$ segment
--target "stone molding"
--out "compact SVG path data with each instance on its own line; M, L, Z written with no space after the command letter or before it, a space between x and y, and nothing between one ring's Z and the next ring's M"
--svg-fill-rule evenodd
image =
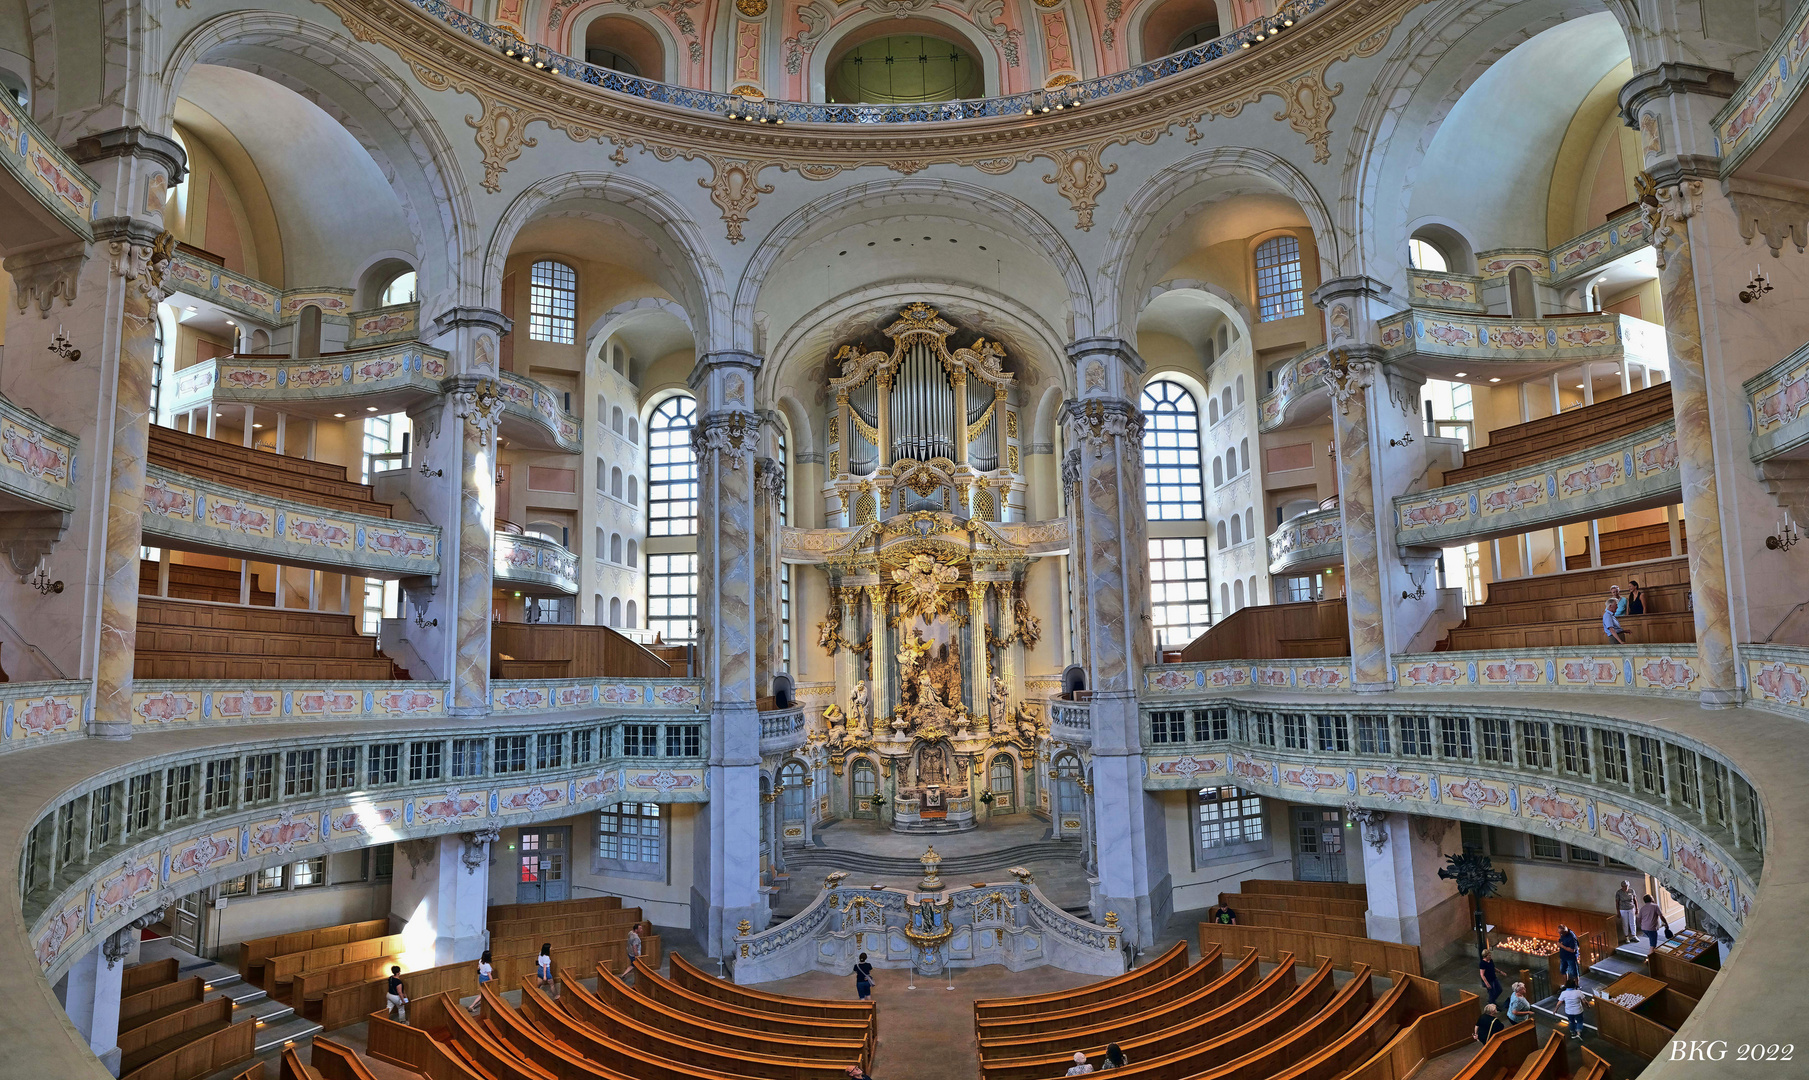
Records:
M1640 108L1655 98L1685 94L1724 99L1731 98L1738 90L1741 83L1725 70L1668 61L1651 70L1637 74L1621 87L1619 94L1620 111L1626 126L1638 129Z
M1804 253L1809 244L1809 191L1738 178L1732 178L1721 181L1722 191L1731 204L1742 236L1750 245L1757 236L1763 236L1774 258L1780 257L1784 242L1789 239L1799 253Z
M79 138L69 152L71 157L81 165L122 157L147 160L164 171L169 186L173 187L182 181L188 172L186 151L175 140L140 127L120 127Z

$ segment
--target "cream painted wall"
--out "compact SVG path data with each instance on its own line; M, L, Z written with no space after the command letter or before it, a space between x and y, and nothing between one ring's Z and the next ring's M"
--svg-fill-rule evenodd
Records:
M238 943L255 938L344 923L384 918L390 907L390 882L347 880L342 884L240 898L229 898L225 909L206 913L206 938L204 954L230 963L235 956ZM329 855L328 881L355 879L360 875L364 862L364 851L349 851ZM398 855L396 871L407 874L407 862Z
M657 926L689 926L695 825L700 806L693 804L666 805L662 820L666 856L660 875L654 879L601 873L595 865L597 814L589 813L544 824L541 828L561 826L570 827L571 852L570 869L571 899L582 899L604 895L622 896L624 907L642 906L645 917ZM518 829L504 828L501 839L492 845L489 888L490 904L513 904L517 898L516 865ZM399 860L398 872L405 872L405 862Z
M189 155L190 172L179 189L183 196L169 228L179 241L208 250L210 208L217 206L212 195L219 193L232 217L239 242L238 250L214 252L226 258L228 267L280 289L285 283L282 239L271 197L258 170L246 150L221 122L188 100L179 100L177 107L177 131Z
M1265 800L1268 850L1226 859L1203 861L1196 857L1193 791L1167 791L1151 794L1161 802L1168 847L1168 863L1173 890L1171 908L1177 912L1205 909L1218 904L1218 893L1237 891L1241 880L1248 878L1293 878L1289 840L1287 802L1280 800ZM1361 878L1361 859L1352 859Z

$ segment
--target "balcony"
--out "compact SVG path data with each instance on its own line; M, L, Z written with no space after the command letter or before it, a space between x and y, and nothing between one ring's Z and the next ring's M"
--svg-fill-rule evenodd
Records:
M1516 268L1524 268L1538 281L1555 286L1562 286L1591 274L1605 266L1649 245L1646 223L1640 210L1636 206L1617 214L1602 225L1551 249L1494 249L1477 253L1478 272L1485 286L1506 277Z
M562 407L558 396L552 390L533 380L510 372L503 372L498 379L498 392L505 401L501 429L512 445L530 449L557 450L575 454L582 451L582 424Z
M1590 313L1529 319L1494 316L1449 314L1414 308L1379 321L1380 341L1389 362L1415 361L1436 377L1452 378L1459 366L1472 374L1481 371L1506 380L1550 373L1553 367L1591 360L1628 360L1649 368L1668 369L1668 351L1663 328L1643 320L1618 314Z
M1486 305L1481 298L1485 279L1479 276L1411 269L1407 273L1409 302L1412 307L1472 314L1486 313Z
M263 325L274 326L282 320L282 291L190 252L179 249L174 251L165 273L164 286L173 294L183 294L212 304Z
M8 254L66 240L92 241L90 222L95 213L100 187L51 139L47 138L9 93L0 93L0 168L10 175L17 188L0 189L0 253Z
M209 360L183 369L173 377L174 387L164 408L173 415L215 404L231 403L263 406L292 415L324 419L356 409L388 413L406 410L441 393L441 381L448 374L448 354L410 341L309 358L270 357L238 355Z
M795 706L789 709L772 711L764 711L759 714L760 728L760 752L763 756L787 753L803 746L807 737L807 723L803 706Z
M394 342L411 340L419 337L419 303L411 302L349 313L349 349L361 349Z
M1751 431L1749 446L1751 461L1761 464L1776 459L1809 459L1809 343L1805 345L1742 385L1748 400Z
M1090 703L1056 698L1049 701L1050 733L1052 738L1072 745L1091 746L1093 738L1093 731Z
M60 523L56 529L58 537L76 503L73 486L79 440L75 436L49 424L0 395L0 513L55 511Z
M1290 359L1271 372L1275 387L1259 400L1259 431L1266 432L1283 428L1304 419L1318 419L1329 407L1329 397L1320 375L1328 365L1328 348L1322 345Z
M577 556L556 542L541 536L519 532L519 526L499 521L494 550L494 574L497 581L530 596L575 596L579 589Z
M1335 505L1300 515L1282 524L1268 539L1270 558L1270 573L1274 575L1302 573L1342 564L1342 510Z

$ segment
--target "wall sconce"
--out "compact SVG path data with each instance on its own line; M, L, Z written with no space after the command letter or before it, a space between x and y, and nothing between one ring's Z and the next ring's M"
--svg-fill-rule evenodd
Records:
M419 473L425 477L444 477L444 469L429 469L425 461L420 464Z
M1756 265L1754 274L1747 287L1738 294L1740 301L1748 304L1754 302L1774 289L1768 278L1764 273L1761 266Z
M414 622L417 628L424 629L431 627L437 627L439 623L437 618L430 620L424 620L424 612L418 610Z
M73 348L72 342L66 334L63 326L59 324L56 333L48 347L49 351L70 362L78 362L82 355L80 350Z
M1793 548L1799 541L1800 537L1786 510L1777 534L1768 536L1765 541L1767 549L1786 552Z
M1388 444L1392 447L1405 447L1412 444L1414 440L1410 432L1406 432L1400 439L1390 439Z
M60 594L65 591L65 583L61 580L51 580L48 573L47 562L40 560L34 576L26 580L27 584L43 595Z

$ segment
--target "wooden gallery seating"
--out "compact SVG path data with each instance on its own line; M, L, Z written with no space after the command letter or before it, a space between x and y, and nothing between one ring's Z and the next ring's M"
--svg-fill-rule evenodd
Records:
M387 971L389 965L398 963L405 947L402 934L395 934L331 945L271 957L266 964L264 987L271 996L286 1000L299 1010L307 999L318 1001L327 989L365 982Z
M385 918L330 926L249 940L239 944L238 966L243 979L267 990L264 969L273 956L303 952L318 947L380 937L389 934L389 920Z
M499 922L532 917L545 917L581 913L594 910L619 910L622 906L621 898L612 896L559 901L491 905L487 910L486 919L487 925L492 927Z
M1366 885L1334 882L1304 882L1285 879L1248 879L1240 882L1241 894L1273 896L1277 895L1368 902Z
M224 996L204 1001L205 985L199 977L178 981L178 961L170 959L132 967L122 973L121 1015L118 1042L122 1055L119 1075L137 1080L197 1080L253 1057L256 1025L252 1023L233 1024L233 1002Z
M406 679L407 674L379 652L375 637L362 635L355 615L203 603L179 599L139 597L138 648L134 657L134 675L143 678L343 679L382 681Z
M240 571L171 562L167 592L168 598L231 604L240 604ZM139 591L142 597L156 596L158 592L159 562L141 559ZM274 592L256 589L255 580L247 598L252 606L273 607L275 602Z
M1367 937L1366 900L1344 900L1277 893L1223 893L1219 895L1219 906L1229 906L1236 915L1239 925L1291 930L1315 931L1347 936Z
M119 1024L122 1033L202 1003L206 993L205 982L199 976L178 980L178 961L172 957L165 960L129 967L122 974L122 993Z
M639 961L633 967L633 989L636 994L672 1010L720 1025L779 1035L861 1041L869 1048L863 1058L868 1057L876 1034L873 1002L849 1002L791 997L759 992L707 977L674 953L669 959L670 965L689 985L661 977ZM609 971L598 969L599 996L608 987L622 985ZM710 994L691 988L707 979Z
M1668 523L1658 523L1599 534L1601 549L1601 564L1606 567L1672 557ZM1566 570L1588 569L1590 565L1590 553L1585 545L1583 552L1566 554ZM1679 535L1679 555L1687 554L1688 548L1686 521L1679 520L1677 524ZM1631 575L1638 573L1630 568L1626 571Z
M392 517L390 505L375 501L371 486L350 481L344 466L277 454L153 425L147 451L147 463L276 498L293 500L332 509L383 518Z
M1349 656L1349 632L1345 600L1340 599L1245 607L1222 619L1180 651L1179 662L1201 662L1258 658L1301 659Z
M1491 431L1485 444L1465 452L1463 467L1443 473L1442 485L1457 484L1543 463L1574 450L1626 436L1674 416L1670 384L1666 383L1544 418Z
M363 1021L370 1013L386 1008L386 969L382 974L361 982L327 988L316 1002L309 1002L306 1014L314 1017L328 1031ZM477 985L477 960L471 960L403 973L410 1000L442 993L452 993L456 999L462 993L475 992Z
M504 623L492 626L492 677L511 679L568 678L668 678L678 673L665 657L610 627L594 625Z
M626 970L628 932L644 918L641 908L621 908L619 898L610 897L593 900L557 902L551 905L506 905L493 910L489 924L496 981L511 988L536 971L536 960L541 946L551 944L556 971L589 971L602 964L619 973ZM643 955L654 968L660 964L661 947L658 936L643 936ZM541 907L553 908L549 913L535 910Z
M1613 567L1491 582L1485 604L1466 607L1466 621L1451 630L1437 650L1513 649L1565 645L1593 645L1607 642L1600 620L1611 584L1626 588L1629 578L1637 578L1645 590L1645 615L1621 617L1632 645L1694 641L1687 557L1642 563L1636 567Z

